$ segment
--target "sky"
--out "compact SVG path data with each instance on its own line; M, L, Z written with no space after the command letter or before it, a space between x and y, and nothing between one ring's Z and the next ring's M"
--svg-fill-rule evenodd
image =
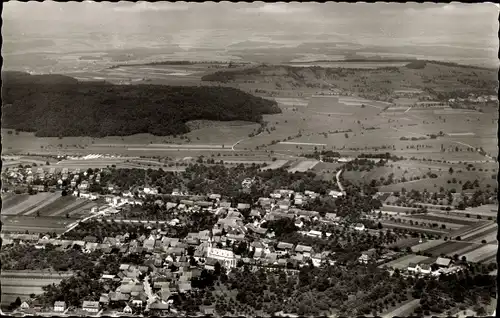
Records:
M255 2L251 3L209 2L205 3L169 2L122 2L114 3L85 1L60 3L51 1L23 3L12 1L4 4L2 16L4 22L3 35L5 40L16 40L24 34L36 32L70 37L77 33L99 32L125 37L137 35L152 41L159 36L194 45L198 42L219 41L225 45L271 34L278 34L302 36L304 40L327 34L332 41L353 41L364 44L391 45L405 44L424 45L434 44L457 45L468 47L498 47L498 7L493 3L470 4L452 3L448 4L390 3L365 4L361 3L271 3Z

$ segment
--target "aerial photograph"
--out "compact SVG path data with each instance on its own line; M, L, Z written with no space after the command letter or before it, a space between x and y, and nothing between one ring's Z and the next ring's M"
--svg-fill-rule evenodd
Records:
M496 316L497 301L499 57L499 6L493 3L411 3L117 2L8 2L4 3L2 14L1 197L1 315L15 316L104 317L427 317Z

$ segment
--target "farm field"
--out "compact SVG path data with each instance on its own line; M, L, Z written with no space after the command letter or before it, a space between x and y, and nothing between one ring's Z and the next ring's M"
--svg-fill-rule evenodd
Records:
M278 169L282 167L288 163L290 161L286 160L277 160L271 163L267 166L261 169L264 170L271 170Z
M480 248L483 245L476 244L472 244L470 245L455 251L453 255L457 254L458 255L463 255L473 250Z
M59 195L55 200L44 206L40 206L36 208L35 212L39 214L41 216L49 216L53 213L60 210L76 201L76 198L68 195L67 196L63 196Z
M480 227L474 230L461 235L461 239L464 240L472 240L474 239L490 233L496 230L498 226L497 225L496 223L487 223L489 224Z
M408 223L413 222L413 224L418 225L414 222L418 222L418 224L422 225L423 223L428 224L436 224L438 225L437 229L438 228L445 230L441 227L444 225L446 230L455 230L459 229L463 227L463 225L458 224L454 223L439 221L422 220L421 218L414 218L413 216L407 215L409 216L401 216L397 217L403 220L404 220Z
M428 259L429 257L418 255L410 254L387 263L380 265L379 267L383 268L384 267L398 269L406 269L410 263L419 263L423 261Z
M23 216L10 216L6 217L2 215L2 232L7 233L9 232L14 233L23 233L27 231L32 234L35 233L50 233L54 232L58 234L64 232L67 226L79 218L72 217L68 218L64 217L45 217Z
M427 250L428 249L444 244L445 241L443 240L430 240L426 242L424 242L422 243L411 247L412 251L416 253L417 252L422 252Z
M64 216L65 214L77 209L87 204L89 202L86 200L73 198L73 199L68 201L66 205L59 207L59 209L55 209L48 214L47 216Z
M498 230L499 229L495 229L495 231L491 231L490 233L477 238L472 240L472 242L477 243L481 243L484 241L486 241L486 243L498 244L497 236Z
M480 247L474 250L468 252L459 256L461 259L464 255L466 257L467 261L472 262L479 262L489 258L495 255L496 255L498 249L498 245L491 244L487 244Z
M443 221L455 223L463 225L473 225L479 222L485 222L476 218L469 218L458 216L450 215L439 212L430 212L426 214L416 215L412 215L414 216L433 221Z
M70 217L80 217L89 214L92 208L97 206L99 205L98 203L93 201L91 202L84 200L85 204L81 204L75 207L68 212L65 213L68 213Z
M52 195L48 197L48 198L34 206L34 207L26 211L21 212L20 214L25 215L29 215L33 214L40 209L42 209L49 205L50 205L55 202L61 197L60 193L51 193Z
M314 166L320 161L314 160L303 160L305 161L300 161L293 165L292 166L292 167L288 169L288 172L292 173L297 172L304 172L314 168Z
M445 235L448 233L444 230L440 230L427 228L408 225L400 224L402 223L397 223L390 221L382 220L381 223L384 227L388 228L392 228L405 229L414 231L422 233L425 233L437 235Z
M1 301L2 305L7 305L14 301L18 297L20 297L22 301L29 299L29 295L32 293L39 294L43 293L42 287L47 285L60 283L62 279L71 276L73 273L63 272L31 271L2 271L1 278L1 286L2 290L1 295Z
M498 232L498 225L495 223L485 228L481 231L474 233L471 235L467 235L462 239L466 241L476 242L480 242L484 239L488 238L491 239L496 237L496 233Z
M403 250L404 249L408 248L406 247L411 247L415 245L419 244L419 238L407 238L399 240L395 243L390 244L389 247L398 247Z
M2 208L2 215L11 215L22 214L29 211L34 208L35 208L44 202L53 198L55 194L48 192L44 192L33 195L28 196L26 199L22 200L16 204L11 206L7 208Z
M284 65L295 67L310 67L314 66L328 68L343 68L366 69L373 69L391 67L401 67L409 63L407 62L387 62L383 61L379 62L374 62L370 61L364 62L354 62L337 61L333 62L297 62L285 64Z
M29 194L21 194L17 195L15 194L11 194L6 197L2 197L2 214L5 214L5 211L10 208L20 204L29 198Z
M458 183L458 179L464 183L467 181L474 182L474 180L478 179L479 183L483 189L489 185L493 190L497 185L495 180L491 178L491 174L461 175L450 176L445 174L444 172L438 173L438 178L433 179L429 178L411 181L388 185L380 186L378 191L385 192L391 192L400 191L403 187L410 190L414 189L420 191L426 190L429 191L439 191L440 187L443 187L446 191L454 189L459 192L462 188L461 184L455 183L448 183L448 181L455 177ZM422 177L421 173L420 177Z
M474 245L473 243L454 241L448 241L444 243L434 247L426 249L425 252L431 254L436 257L441 255L442 254L450 256L453 256L456 252L457 251L466 247Z

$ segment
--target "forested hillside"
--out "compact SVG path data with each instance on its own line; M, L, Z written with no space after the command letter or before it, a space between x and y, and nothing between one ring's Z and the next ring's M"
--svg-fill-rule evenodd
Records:
M275 102L256 97L234 88L218 87L183 87L151 85L139 85L129 86L100 83L83 83L66 76L56 75L30 75L17 72L5 72L1 75L3 80L2 95L3 99L2 110L2 123L4 128L35 132L37 136L87 136L100 137L112 135L122 136L140 133L150 133L156 135L173 135L189 132L186 121L202 119L227 121L232 120L261 121L262 114L277 113L281 112Z

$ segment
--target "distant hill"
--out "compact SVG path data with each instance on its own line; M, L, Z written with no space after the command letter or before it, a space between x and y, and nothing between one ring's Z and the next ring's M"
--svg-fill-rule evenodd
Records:
M237 89L224 87L182 87L151 85L113 85L105 83L93 83L79 82L72 78L60 75L43 75L35 76L19 72L3 72L2 103L2 126L7 128L33 132L38 136L87 136L100 137L114 135L124 136L140 133L150 133L156 135L172 135L185 133L190 131L185 122L202 119L223 121L240 120L260 122L263 114L277 113L281 112L276 102L253 96Z
M468 96L469 93L491 95L496 94L498 88L497 71L478 67L460 65L452 63L416 60L399 67L384 67L383 63L387 61L380 61L381 68L368 69L352 68L351 62L346 62L344 67L326 67L312 66L298 67L287 65L262 65L251 68L219 71L203 76L201 80L208 81L230 83L236 83L244 88L248 83L269 83L276 87L271 87L267 84L266 89L288 90L292 91L302 88L314 88L319 90L338 89L349 92L355 93L365 98L391 102L393 96L392 91L412 88L422 90L434 98L439 98L443 99L457 97L456 95ZM255 84L251 84L250 89L256 89Z

